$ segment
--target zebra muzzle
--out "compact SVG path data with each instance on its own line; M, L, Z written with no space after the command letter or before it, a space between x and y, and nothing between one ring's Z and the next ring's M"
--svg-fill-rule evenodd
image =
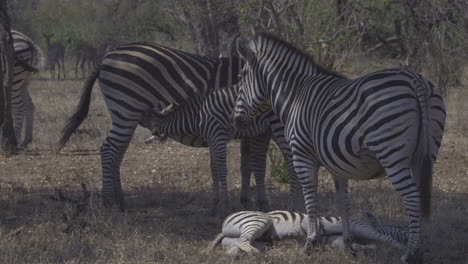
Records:
M236 128L241 130L245 130L245 129L249 128L250 124L250 121L248 119L241 117L243 116L238 115L234 115L233 118L234 119L233 122Z

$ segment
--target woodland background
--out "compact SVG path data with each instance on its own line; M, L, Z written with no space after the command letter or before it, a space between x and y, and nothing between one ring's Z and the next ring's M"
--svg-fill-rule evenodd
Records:
M416 71L428 70L432 76L431 80L445 91L448 86L459 85L462 66L467 59L468 27L468 4L465 0L262 0L68 0L13 0L11 6L12 26L45 46L43 34L54 34L52 41L65 45L67 58L73 58L75 48L86 42L95 46L107 42L118 44L139 41L151 41L203 55L215 57L228 54L232 38L238 34L248 38L254 31L270 32L282 37L315 57L316 62L335 70L346 71L351 65L350 55L358 53L399 60L397 66L409 67Z

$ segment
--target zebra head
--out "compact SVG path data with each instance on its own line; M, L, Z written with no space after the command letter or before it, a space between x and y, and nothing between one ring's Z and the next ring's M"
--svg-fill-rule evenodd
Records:
M270 109L268 105L266 96L265 95L265 82L261 73L261 67L257 60L255 50L256 52L256 44L254 41L250 41L247 46L241 42L238 42L238 52L241 58L246 62L238 84L239 86L239 91L234 111L234 118L235 126L240 129L246 129L254 117Z
M165 108L156 110L155 109L151 109L145 112L142 119L139 122L140 125L145 128L149 129L152 133L153 135L157 135L158 137L165 136L164 133L159 132L161 124L169 117L179 108L179 104L171 104Z

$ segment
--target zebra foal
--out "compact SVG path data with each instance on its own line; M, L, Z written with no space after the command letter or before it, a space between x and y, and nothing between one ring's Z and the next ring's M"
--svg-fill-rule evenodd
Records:
M227 249L227 254L236 254L242 251L250 255L258 254L266 245L273 242L288 239L297 239L306 237L309 219L307 215L301 213L285 211L274 211L266 213L254 211L241 211L230 215L223 221L222 230L210 244L205 251L210 252L220 243ZM350 217L350 231L357 237L364 240L371 240L383 242L400 249L407 249L403 243L408 235L406 231L383 224L377 217L367 212L366 217L374 219L374 226L357 218ZM326 243L335 249L344 250L343 231L340 217L329 217L318 217L318 221L321 234L327 239ZM368 247L353 242L352 246L353 252L359 252ZM396 237L404 241L399 241ZM392 233L388 232L390 229Z
M38 45L34 43L31 39L22 33L14 30L12 30L13 44L14 45L15 59L13 83L11 97L14 128L17 141L19 144L19 148L26 148L33 138L33 134L34 112L35 108L28 88L32 74L38 70L32 66L35 66L43 70L45 63L45 58L42 51ZM24 139L23 136L23 125L25 125L24 134Z
M319 242L317 215L317 173L320 166L326 167L334 177L345 242L349 246L350 240L348 219L349 207L347 196L347 179L366 180L386 175L402 199L409 218L409 232L408 249L402 257L402 262L418 263L422 262L421 240L420 235L422 217L428 218L430 213L430 205L432 170L441 143L445 121L445 106L438 89L420 75L405 69L392 69L380 71L352 80L347 80L332 75L315 64L311 58L283 41L268 35L260 34L248 43L248 46L240 49L240 53L247 61L240 84L241 89L236 105L235 116L236 124L240 127L246 127L254 112L269 105L285 126L285 132L293 154L293 162L297 176L302 184L306 208L310 220L305 251L310 251L312 245Z
M117 205L124 210L124 202L120 176L120 166L125 153L137 126L143 119L146 112L156 110L174 103L180 103L197 95L204 95L211 91L221 88L230 87L237 82L238 74L240 70L240 60L235 57L225 57L214 59L191 54L178 50L152 43L134 43L123 45L107 53L85 82L80 100L76 111L70 118L62 131L62 135L58 143L58 151L62 148L86 117L88 113L92 91L94 83L98 80L112 123L111 129L101 147L102 179L102 193L105 206Z
M232 123L232 115L237 95L237 86L217 90L204 97L198 97L188 101L180 107L170 105L171 110L165 109L160 114L154 111L149 111L141 123L143 127L149 128L156 135L164 134L177 139L181 137L200 137L209 147L210 151L213 186L213 212L218 211L221 216L226 216L226 210L229 206L227 184L226 148L229 140L235 138L250 138L250 155L248 161L242 160L243 164L247 162L249 168L253 171L256 183L257 207L263 211L268 211L269 207L265 192L264 182L266 162L266 157L270 136L276 142L288 163L290 170L292 207L296 202L301 194L297 182L292 165L291 154L289 147L284 137L284 131L278 119L271 111L256 118L248 129L240 131L235 128ZM248 209L250 201L248 192L250 180L250 172L246 173L242 172L242 179L241 202Z

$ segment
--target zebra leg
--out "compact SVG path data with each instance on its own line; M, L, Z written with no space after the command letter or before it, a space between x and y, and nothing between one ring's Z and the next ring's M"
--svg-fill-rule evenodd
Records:
M396 166L389 168L385 168L386 173L395 189L401 196L409 218L409 228L408 249L401 259L403 263L422 263L421 240L420 236L421 228L421 208L420 204L421 197L419 189L416 184L409 166L403 166Z
M266 159L267 153L270 140L270 134L266 133L252 138L250 161L251 167L255 177L256 187L256 203L257 209L261 211L266 212L270 211L269 203L265 191L265 181Z
M51 75L51 80L55 79L54 78L55 68L55 63L53 62L48 62L50 63L49 67L50 77Z
M263 236L267 232L269 231L273 223L270 217L267 216L263 217L258 216L253 220L245 223L242 227L242 232L239 238L235 243L235 246L231 247L227 252L229 254L236 254L240 250L246 253L250 256L260 253L259 249L253 246L254 241L259 238Z
M290 143L293 156L293 162L296 174L298 177L301 183L303 191L306 211L309 219L306 242L304 249L305 253L310 254L313 246L314 246L320 242L319 221L318 222L317 205L318 201L317 196L318 172L319 166L313 159L302 151L301 150L301 144L298 144L292 137Z
M350 211L349 200L347 194L348 184L348 180L338 176L334 176L334 181L337 201L339 213L341 217L341 221L343 229L343 240L345 251L355 254L352 248L352 237L350 232L349 221L349 209Z
M371 224L377 231L378 232L384 235L392 237L397 241L406 245L408 241L408 232L402 228L398 226L389 225L385 224L376 216L369 212L363 212L363 216L364 216L369 220Z
M13 87L13 89L11 95L12 114L14 123L14 129L17 142L21 142L22 131L25 113L25 108L22 90L21 92L22 87L15 89L17 87Z
M60 79L60 67L62 72L63 76L63 79L67 78L66 77L66 76L64 65L64 61L63 60L59 60L58 68L59 70L58 75L58 79Z
M237 241L238 243L239 238L236 238L224 237L221 242L222 247L226 249L230 255L234 255L239 253L240 249L236 246ZM262 252L266 251L267 245L267 243L260 241L255 240L251 242L251 246L258 251L255 252Z
M20 146L20 147L25 148L32 142L33 136L33 131L34 115L35 107L34 105L28 89L29 80L28 80L23 83L21 91L23 99L24 109L25 107L25 136L23 141Z
M212 172L213 179L214 203L217 202L217 197L219 196L219 201L216 206L217 210L217 215L221 217L227 216L230 207L229 203L227 183L226 151L226 147L228 139L227 135L222 134L218 134L215 140L210 141L210 152L211 160ZM220 195L218 194L219 189L216 187L220 186L221 190ZM219 179L219 185L214 183Z
M350 232L357 237L366 239L367 240L379 241L393 246L399 249L407 249L407 247L397 241L395 237L385 234L381 233L377 230L370 224L357 218L351 217L349 219ZM352 243L353 250L356 244Z
M204 254L208 254L209 253L222 241L225 236L223 233L219 233L213 241L202 251Z
M76 59L75 68L75 79L78 79L79 63L80 63L80 56L78 55Z
M250 159L251 161L250 141L250 137L243 137L241 140L241 185L240 202L244 209L245 210L251 210L252 206L250 198L250 186L251 168Z
M210 149L210 162L212 181L212 207L210 211L210 215L215 216L217 213L217 209L219 202L220 198L219 197L219 193L220 185L218 171L216 166L217 166L216 162L215 161L216 157L214 157L214 151L211 151L211 147Z
M130 142L138 122L136 121L130 121L125 126L117 125L114 121L110 131L101 148L101 156L103 180L102 193L105 207L111 207L117 204L121 210L124 210L124 201L120 178L120 167L122 160Z
M55 79L60 80L61 65L59 60L58 62L57 60L57 69L56 76L57 78Z

